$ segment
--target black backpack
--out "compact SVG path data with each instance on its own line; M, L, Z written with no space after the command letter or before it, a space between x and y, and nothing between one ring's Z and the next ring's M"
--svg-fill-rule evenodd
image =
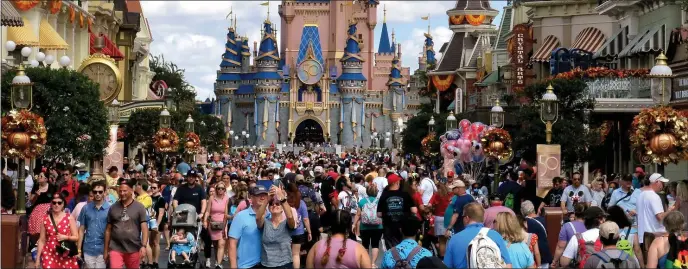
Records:
M395 262L394 269L411 269L413 268L410 263L417 253L421 251L422 247L418 245L411 251L405 259L402 259L399 254L398 249L395 247L391 249L392 254Z

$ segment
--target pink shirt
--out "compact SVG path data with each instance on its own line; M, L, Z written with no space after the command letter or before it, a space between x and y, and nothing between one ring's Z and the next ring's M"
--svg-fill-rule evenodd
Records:
M491 229L493 228L493 225L497 215L502 212L508 212L512 214L512 215L516 215L515 214L510 208L503 206L491 206L485 210L484 217L484 226Z
M326 240L321 240L315 244L315 248L316 246L314 261L315 267L320 268L359 268L358 262L356 258L356 248L357 242L350 239L346 239L346 245L347 249L342 258L342 262L337 264L336 260L339 251L343 245L343 241L339 239L335 240L331 240L330 245L329 257L327 262L325 266L321 266L321 260L327 247Z

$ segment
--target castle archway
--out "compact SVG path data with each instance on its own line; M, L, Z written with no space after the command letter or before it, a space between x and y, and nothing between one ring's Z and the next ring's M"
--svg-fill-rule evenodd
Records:
M313 119L305 119L297 125L295 132L294 141L295 144L304 143L324 143L325 141L323 129L322 125L317 121Z

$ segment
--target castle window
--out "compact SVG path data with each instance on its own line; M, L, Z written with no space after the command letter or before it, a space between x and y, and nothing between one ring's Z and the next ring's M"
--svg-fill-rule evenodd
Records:
M359 42L362 42L363 40L363 35L359 33L358 36Z

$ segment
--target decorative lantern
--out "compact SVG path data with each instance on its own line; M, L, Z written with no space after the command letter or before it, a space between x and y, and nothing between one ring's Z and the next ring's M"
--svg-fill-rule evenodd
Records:
M453 111L450 111L450 113L446 120L446 129L447 131L457 129L457 120L455 116Z
M194 128L195 126L194 121L190 114L189 115L186 121L185 120L186 127L186 131L190 133L192 133L194 132Z
M119 121L119 116L120 106L119 102L115 99L114 99L111 104L108 108L108 121L109 121L111 125L117 125Z
M30 110L32 103L32 88L33 84L29 78L25 73L25 68L21 65L19 65L17 74L15 76L12 80L11 99L12 108L19 110L25 109Z
M165 108L160 114L159 118L160 120L160 125L159 123L161 129L166 128L170 128L171 122L171 116L168 110Z
M434 132L434 128L435 124L434 116L431 116L431 117L428 123L429 131L430 133Z
M651 95L655 104L664 106L669 104L671 97L672 84L670 80L673 75L672 69L666 64L668 59L662 51L659 56L656 57L656 64L652 68L648 76L651 78Z
M552 85L550 84L546 89L546 93L542 95L540 113L541 119L546 125L546 141L548 144L551 143L552 129L552 125L557 121L558 117L558 97L554 94Z
M502 128L504 124L504 111L500 104L499 99L495 100L495 104L491 109L491 119L490 124L495 127L498 128Z

